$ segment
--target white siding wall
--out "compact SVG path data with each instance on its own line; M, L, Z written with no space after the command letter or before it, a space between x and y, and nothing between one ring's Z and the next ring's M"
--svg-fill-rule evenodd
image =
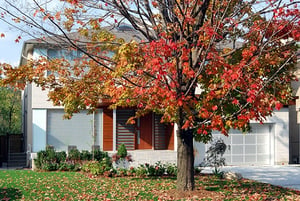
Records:
M274 123L274 163L277 164L288 164L289 160L289 109L287 108L283 108L279 111L276 111L275 114L267 119L266 123Z
M37 152L46 148L46 134L47 116L47 112L46 110L38 109L39 110L35 110L31 111L33 112L32 118L33 130L32 135L33 133L33 139L32 150L33 152Z

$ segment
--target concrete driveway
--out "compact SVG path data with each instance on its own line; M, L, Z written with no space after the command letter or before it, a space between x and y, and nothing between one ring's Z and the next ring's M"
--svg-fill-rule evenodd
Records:
M234 172L241 173L243 177L261 182L268 183L275 185L289 188L293 189L300 190L300 166L298 165L285 165L281 166L227 166L222 168L223 171L229 171ZM211 172L211 169L207 168L202 172Z

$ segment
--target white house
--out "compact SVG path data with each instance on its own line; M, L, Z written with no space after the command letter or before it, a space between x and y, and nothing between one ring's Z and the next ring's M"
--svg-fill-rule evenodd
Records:
M47 92L42 90L33 84L29 84L25 89L23 95L23 105L24 129L27 150L33 155L39 151L45 149L46 145L53 145L57 151L66 151L74 146L80 150L90 150L94 147L98 147L102 150L111 152L116 151L118 145L122 143L126 145L133 157L135 163L153 163L157 161L176 163L176 158L177 143L174 135L176 128L169 125L160 124L158 115L150 114L140 119L135 126L125 124L126 121L134 111L129 109L117 110L109 110L104 104L98 111L88 116L85 111L74 115L71 120L63 120L63 116L64 112L62 107L53 106L51 102L47 101ZM297 99L296 105L285 107L278 111L263 124L252 122L252 132L245 134L236 131L232 131L228 138L216 133L213 136L225 138L226 143L232 148L225 153L227 165L266 165L294 163L299 162L299 125L296 118L300 103ZM36 58L40 56L46 56L51 57L56 51L60 51L59 46L55 46L56 41L49 41L46 43L42 43L38 40L27 40L23 46L21 64L25 64L27 59ZM195 165L197 165L203 160L205 152L208 146L210 146L195 142ZM124 28L112 30L118 37L135 37L140 38L133 28L125 27ZM293 83L297 92L299 96L299 83Z

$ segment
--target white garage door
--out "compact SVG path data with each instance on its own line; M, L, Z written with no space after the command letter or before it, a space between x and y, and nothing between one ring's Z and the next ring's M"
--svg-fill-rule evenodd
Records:
M83 112L76 114L69 120L65 120L61 117L63 117L64 111L59 109L47 110L47 144L54 146L57 151L67 151L69 145L75 146L80 150L91 150L93 143L94 145L93 130L95 129L95 134L99 136L100 115L98 114L95 115L95 128L93 126L94 122L93 115L87 115L87 113L83 111ZM99 140L96 139L96 144L100 145L99 144Z
M272 124L251 124L251 132L244 134L239 131L235 130L229 133L228 138L221 134L214 134L213 136L222 138L226 144L230 146L230 150L229 148L224 155L226 159L226 165L266 165L271 163L271 147L272 128ZM205 151L209 146L210 145L205 145Z

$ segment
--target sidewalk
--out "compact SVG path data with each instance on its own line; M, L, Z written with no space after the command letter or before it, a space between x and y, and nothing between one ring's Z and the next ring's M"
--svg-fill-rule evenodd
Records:
M275 185L289 188L293 189L300 190L300 165L286 165L282 166L227 166L222 168L223 171L230 171L242 174L243 177L265 183L269 183ZM211 172L211 169L206 169L202 171L205 172Z

